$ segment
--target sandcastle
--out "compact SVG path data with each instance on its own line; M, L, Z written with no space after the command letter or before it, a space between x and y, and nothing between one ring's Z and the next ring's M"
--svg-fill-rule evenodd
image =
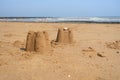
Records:
M27 36L26 47L26 51L33 52L38 52L43 53L49 51L49 50L51 46L50 45L49 36L47 32L45 31L40 32L39 30L39 32L29 31Z
M73 33L71 29L67 28L59 28L58 30L57 39L56 37L56 42L61 43L73 43Z
M41 31L36 32L32 31L29 31L27 36L26 45L26 51L33 52L38 52L43 53L49 51L51 47L52 41L51 44L50 43L49 36L47 32L45 31L39 32ZM60 28L59 27L57 36L56 41L52 42L55 43L61 43L66 44L73 43L73 34L71 29L67 28Z

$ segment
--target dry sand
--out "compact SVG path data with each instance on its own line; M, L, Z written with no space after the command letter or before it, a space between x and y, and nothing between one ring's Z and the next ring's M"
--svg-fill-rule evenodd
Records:
M88 24L68 23L30 23L4 22L0 22L0 80L120 80L120 28L120 24ZM57 32L59 27L65 27L72 28L75 42L72 44L67 44L57 45L57 44L52 46L52 50L47 53L42 54L33 52L32 53L28 52L25 51L27 33L32 30L33 31L37 32L38 31L47 31L49 35L50 40L55 40L57 36Z

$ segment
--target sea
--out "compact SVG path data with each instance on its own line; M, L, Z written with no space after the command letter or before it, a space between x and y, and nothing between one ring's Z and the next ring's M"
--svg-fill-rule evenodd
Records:
M60 22L70 22L85 23L120 23L120 16L111 16L107 17L0 17L0 22L57 22L55 23Z

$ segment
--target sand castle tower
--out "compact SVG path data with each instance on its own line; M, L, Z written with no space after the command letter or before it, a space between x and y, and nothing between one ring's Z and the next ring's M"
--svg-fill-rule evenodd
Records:
M34 52L38 52L42 53L47 52L50 50L51 46L50 45L49 36L47 32L46 31L38 32L29 31L27 36L26 47L26 51Z
M35 47L34 49L35 46L34 47L35 44L36 33L33 31L29 31L27 36L26 47L26 51L30 51L31 52L35 50Z
M73 43L73 33L71 29L67 28L59 28L58 31L56 42L61 43Z

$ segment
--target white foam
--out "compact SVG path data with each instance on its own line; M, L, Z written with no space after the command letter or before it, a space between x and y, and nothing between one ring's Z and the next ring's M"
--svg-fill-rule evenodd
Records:
M80 21L89 22L87 21L92 22L120 22L120 17L79 17L77 18L0 18L0 21L16 21L29 22L60 22L69 21L67 22L71 21L75 21L73 22L77 21L79 22Z

